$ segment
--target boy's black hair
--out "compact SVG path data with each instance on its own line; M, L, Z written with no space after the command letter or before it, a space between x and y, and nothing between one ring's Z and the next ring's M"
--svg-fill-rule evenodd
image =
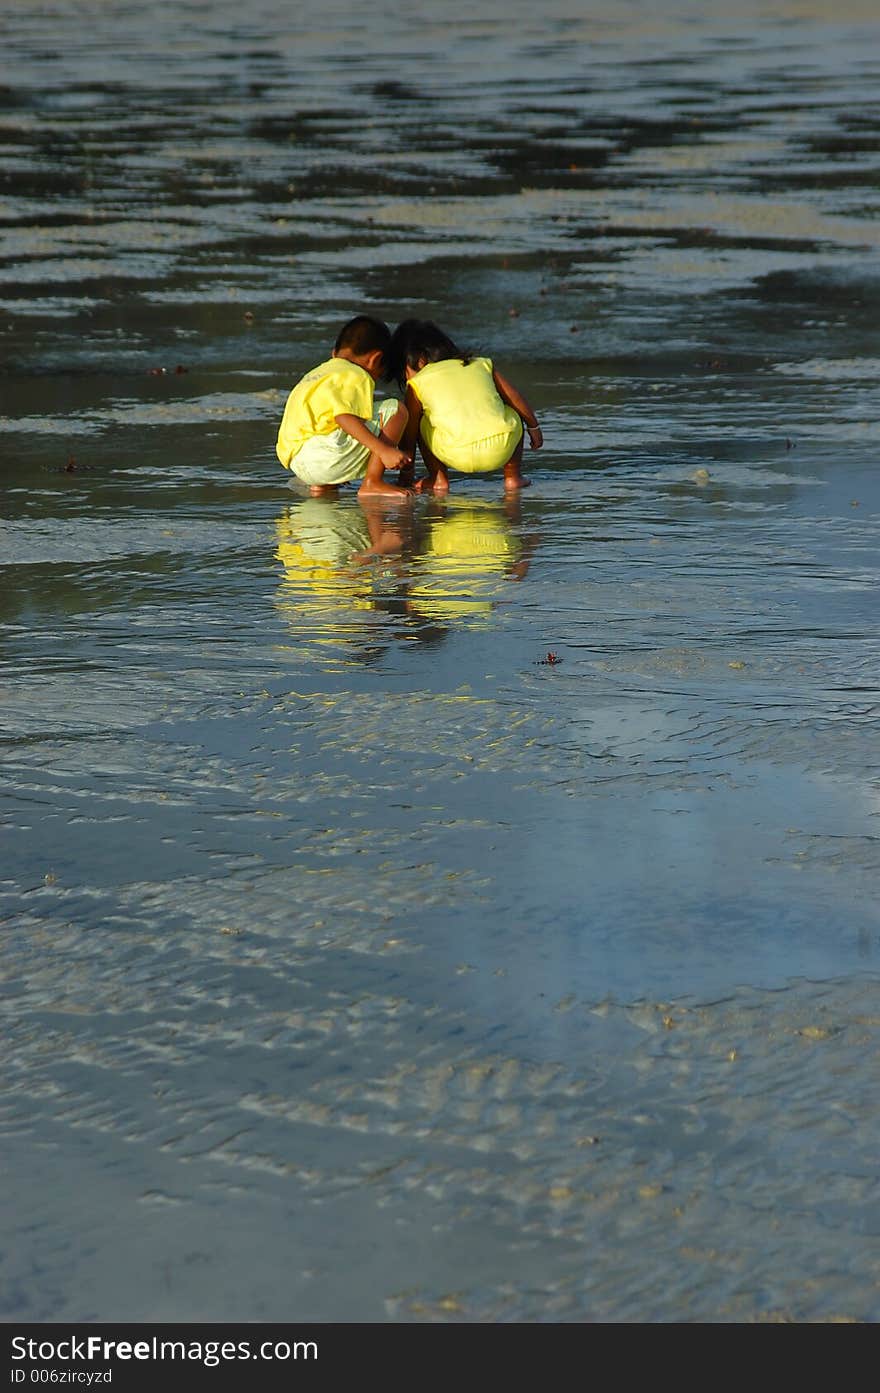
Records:
M391 340L391 332L387 324L376 318L366 315L358 315L347 322L339 332L334 347L336 353L343 349L356 356L360 357L378 349L386 356Z
M417 371L423 358L431 363L458 358L467 365L471 356L460 349L433 321L413 319L408 319L399 324L392 335L390 346L385 355L386 377L397 381L399 386L405 387L406 381L405 371L407 366Z

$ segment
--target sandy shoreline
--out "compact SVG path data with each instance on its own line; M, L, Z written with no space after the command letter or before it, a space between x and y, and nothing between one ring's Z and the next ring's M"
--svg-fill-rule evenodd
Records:
M3 1262L6 1320L696 1321L875 1321L880 1312L874 1131L878 1105L878 984L872 981L793 985L774 992L739 991L714 1005L656 1002L587 1008L571 998L545 1004L583 1041L579 1057L544 1061L457 1043L456 1018L438 1001L423 1030L431 1038L413 1053L405 1000L338 993L323 1008L256 1018L228 1008L203 1022L124 1016L114 1038L105 1020L101 1044L77 1043L76 1019L48 1006L16 1031L4 1117L4 1145L13 1169L28 1167L28 1192L16 1185L17 1215ZM286 1039L296 1087L284 1095L258 1084L269 1053L276 1076ZM248 1092L217 1090L217 1063L228 1053L230 1068L254 1078ZM310 1035L327 1042L315 1056L302 1052ZM342 1073L327 1065L343 1053L350 1063ZM214 1102L203 1093L208 1070Z
M880 741L876 429L879 412L877 4L735 3L544 5L408 7L284 6L275 0L134 6L58 1L48 42L44 5L8 4L9 80L0 91L0 331L4 343L0 576L4 1073L0 1125L6 1164L0 1312L2 1321L875 1322L880 1316L877 1183ZM395 321L422 312L494 359L536 404L548 445L527 463L534 484L515 507L489 478L379 521L388 549L365 562L374 534L353 495L326 507L294 493L273 452L285 394L359 308Z

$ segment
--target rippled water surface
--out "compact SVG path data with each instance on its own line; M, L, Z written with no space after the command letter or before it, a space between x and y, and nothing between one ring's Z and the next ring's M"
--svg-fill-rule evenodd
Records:
M880 22L871 4L589 3L380 6L7 1L0 19L0 373L2 724L0 879L6 1049L0 1128L8 1161L0 1313L5 1320L636 1321L877 1320L878 1250L878 549ZM357 311L431 315L464 344L489 353L535 404L546 437L521 500L505 502L497 481L454 480L450 498L387 508L303 497L273 457L286 392Z

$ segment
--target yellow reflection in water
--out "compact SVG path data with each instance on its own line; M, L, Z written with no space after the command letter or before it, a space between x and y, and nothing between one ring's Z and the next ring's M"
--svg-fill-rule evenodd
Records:
M399 558L410 549L411 521L408 508L394 510L361 504L358 500L308 497L289 505L276 521L277 548L275 554L283 569L274 603L296 639L306 645L322 645L325 650L339 650L332 656L347 661L364 661L376 656L390 635L385 631L387 614L405 610L405 584Z
M532 548L530 541L521 537L512 525L519 520L519 499L467 501L452 498L432 504L425 516L423 534L408 593L412 607L425 617L446 622L465 619L482 627L507 590L509 581L522 579L527 571Z
M441 640L453 625L469 624L484 628L511 581L523 579L535 541L519 534L519 499L489 500L430 499L389 504L381 500L345 500L308 497L288 506L276 521L277 557L283 570L274 602L298 644L320 646L324 656L347 662L373 661L391 640L410 639L431 643Z

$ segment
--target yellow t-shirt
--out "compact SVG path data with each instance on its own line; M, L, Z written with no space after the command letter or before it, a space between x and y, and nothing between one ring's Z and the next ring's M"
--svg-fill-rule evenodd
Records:
M457 358L427 364L409 379L408 386L412 388L423 409L422 425L431 448L443 460L452 459L459 450L489 438L520 433L521 423L518 414L501 399L494 382L492 360L476 356L467 365Z
M302 377L288 397L276 444L276 453L282 465L287 468L306 440L315 435L328 435L338 428L335 419L336 414L348 413L369 421L373 411L374 382L369 373L362 367L348 359L336 357L320 364Z

